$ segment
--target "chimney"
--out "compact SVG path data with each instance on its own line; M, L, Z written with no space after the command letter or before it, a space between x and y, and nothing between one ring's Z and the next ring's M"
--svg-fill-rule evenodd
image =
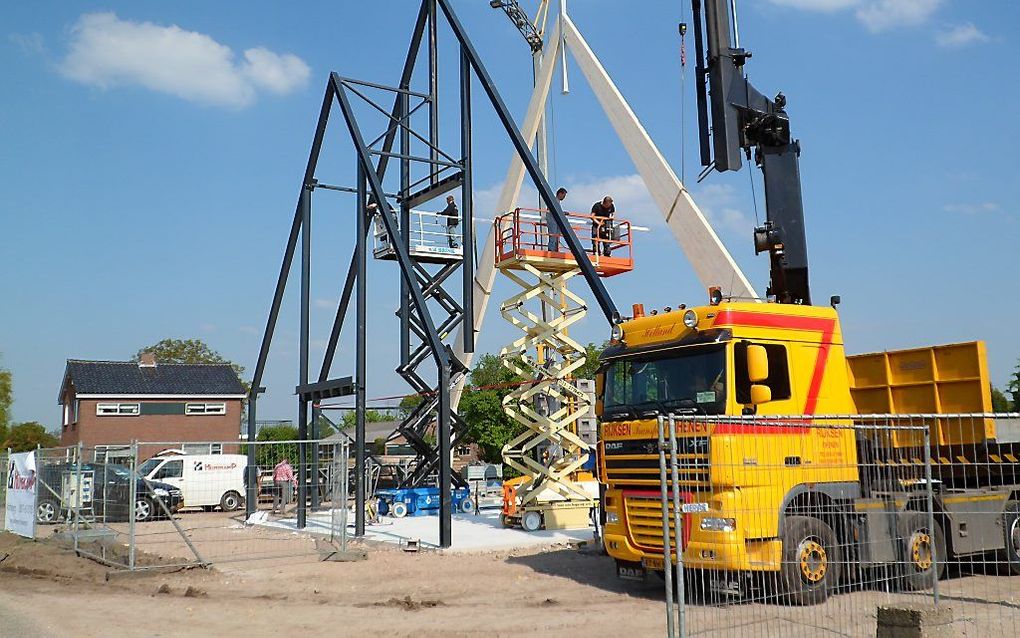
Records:
M154 354L150 352L143 352L139 357L139 362L138 364L140 368L152 368L156 367L156 363Z

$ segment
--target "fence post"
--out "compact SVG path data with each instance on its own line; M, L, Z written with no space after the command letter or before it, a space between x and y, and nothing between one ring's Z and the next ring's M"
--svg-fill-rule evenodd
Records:
M664 435L664 418L660 415L657 420L660 479L661 495L661 503L663 538L663 561L667 618L667 635L671 638L675 635L675 617L673 593L671 549L670 537L669 504L667 489L666 458L665 459L666 445Z
M677 462L677 454L676 425L675 416L670 414L669 421L670 466L672 485L674 531L677 559L676 595L678 608L678 631L681 638L686 637L685 626L685 588L683 558L683 537L681 520L681 499L679 487L679 480Z
M129 493L129 555L128 564L129 570L133 571L135 567L136 539L136 523L137 483L138 479L137 474L137 465L138 449L137 440L132 440L131 447L131 459Z
M922 419L923 427L923 453L925 472L925 478L928 520L928 526L930 537L930 549L932 557L933 595L933 603L937 609L939 602L938 575L938 560L943 557L937 557L935 533L934 503L932 479L930 441L930 427L926 419Z
M75 553L77 554L79 550L79 542L82 493L82 476L83 454L83 442L79 441L77 445L75 464L75 486L73 536ZM93 478L93 499L94 493L95 482ZM61 486L61 492L63 492L63 487Z

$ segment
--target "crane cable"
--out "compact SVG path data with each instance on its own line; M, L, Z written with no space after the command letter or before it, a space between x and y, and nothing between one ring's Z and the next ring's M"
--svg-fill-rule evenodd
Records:
M685 134L686 90L686 53L685 40L687 24L684 22L679 23L680 43L680 57L681 69L680 73L681 81L681 115L680 119L681 155L681 184L685 183L685 157L686 141Z

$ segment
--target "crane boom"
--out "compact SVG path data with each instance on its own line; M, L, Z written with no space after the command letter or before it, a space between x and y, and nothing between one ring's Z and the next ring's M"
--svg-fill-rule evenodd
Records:
M736 39L735 15L730 0L692 0L697 64L698 111L700 132L701 164L720 172L740 170L742 163L741 155L752 156L764 174L767 222L754 230L755 253L770 253L770 283L767 293L782 303L810 304L807 252L799 162L800 142L792 138L785 97L781 92L773 99L766 98L750 83L744 72L744 66L752 53L740 47ZM731 42L731 25L735 36Z
M524 37L533 53L541 51L543 46L544 26L548 8L548 0L542 0L534 21L529 17L516 0L491 0L489 4L493 9L501 9L518 29Z

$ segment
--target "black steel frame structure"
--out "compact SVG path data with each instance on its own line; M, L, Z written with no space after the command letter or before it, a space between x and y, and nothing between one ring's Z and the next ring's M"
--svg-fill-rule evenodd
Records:
M488 99L606 317L613 324L620 316L550 187L448 0L421 0L399 83L393 87L330 74L253 377L248 406L248 437L255 438L258 395L266 390L261 384L288 279L301 239L300 328L299 380L297 386L299 439L316 438L319 399L355 394L356 536L365 534L365 427L367 339L367 264L370 228L373 218L384 227L401 274L399 316L401 360L396 370L424 400L397 429L419 453L418 465L404 483L416 487L434 480L440 494L439 538L441 547L451 546L452 489L451 448L464 434L465 425L449 402L452 382L467 371L444 341L462 323L465 352L474 351L472 282L474 241L471 168L472 86L476 82ZM309 383L309 321L311 268L312 196L316 188L356 193L356 243L317 380ZM457 261L428 259L412 254L409 245L410 208L460 187L463 258ZM440 145L438 28L442 14L459 48L459 157L443 152ZM356 155L356 187L333 186L318 183L315 174L333 104L339 108ZM356 345L354 378L329 378L346 315L353 300L355 305ZM380 136L367 141L354 102L358 99L386 117L386 125ZM423 39L427 41L428 89L420 92L410 89ZM306 525L308 498L307 480L298 480L298 527ZM248 515L256 504L253 446L249 446ZM387 193L384 187L391 158L399 163L398 187ZM427 108L427 131L420 133L412 127L412 114ZM435 383L428 383L419 367L430 358L436 365ZM394 97L388 109L369 97L370 90ZM458 267L461 271L459 296L446 289ZM428 157L411 155L412 138L428 148ZM298 456L302 473L311 470L307 451L302 445ZM424 177L412 182L412 166L427 169ZM436 444L429 444L425 435L435 422ZM312 507L319 490L312 489Z

